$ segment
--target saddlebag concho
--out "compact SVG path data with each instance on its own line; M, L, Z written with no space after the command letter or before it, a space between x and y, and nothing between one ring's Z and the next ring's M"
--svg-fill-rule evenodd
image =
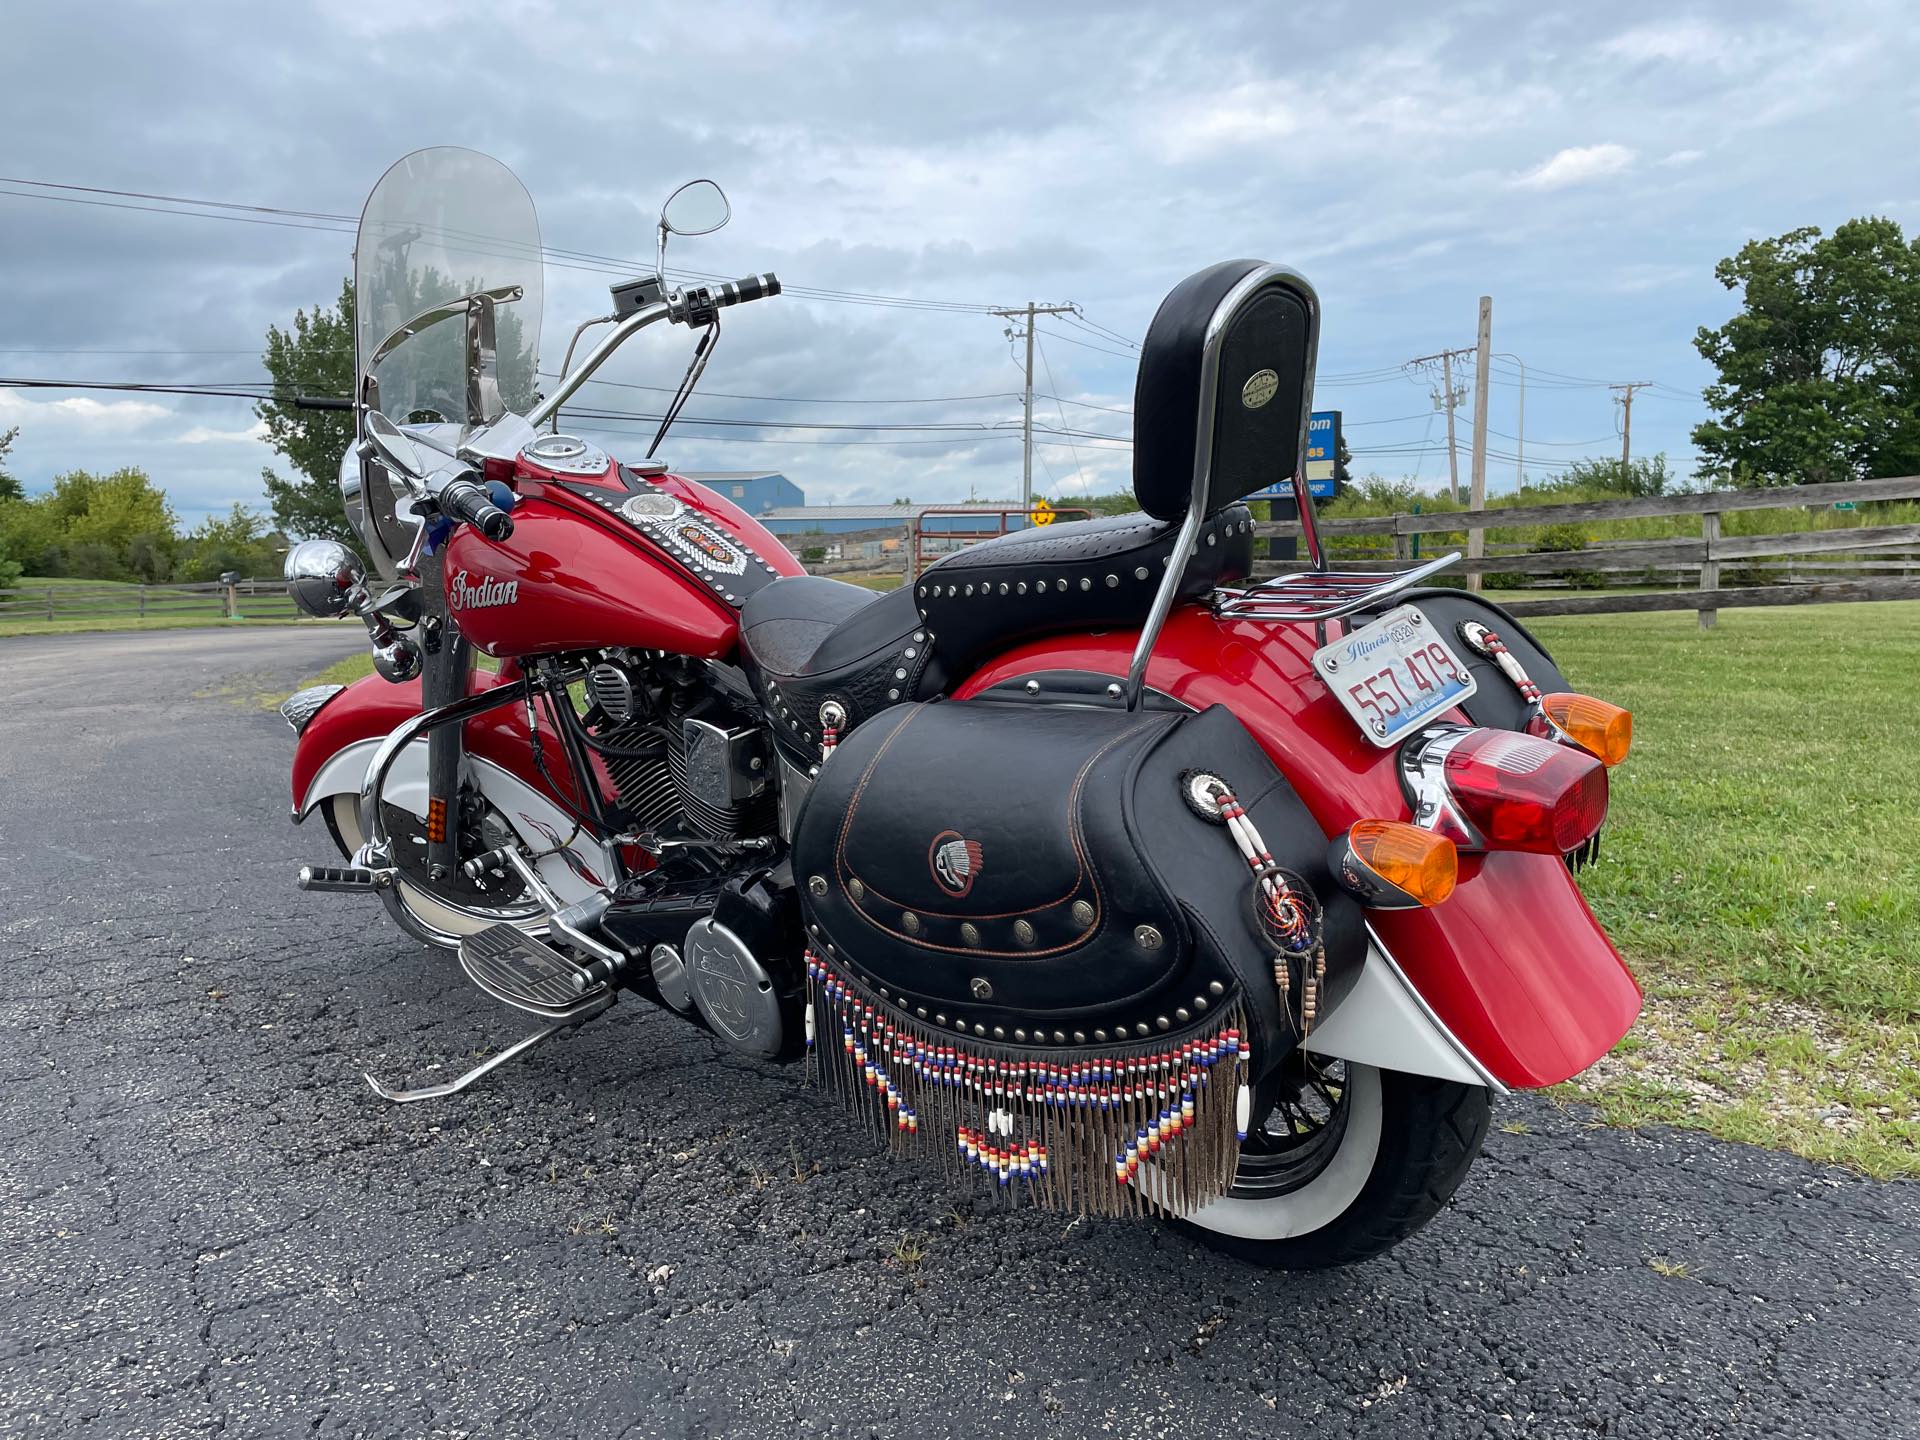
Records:
M985 699L905 705L863 724L835 748L811 790L793 842L809 934L809 1036L820 1073L905 1149L929 1151L1055 1208L1097 1213L1196 1209L1231 1187L1243 1135L1275 1071L1294 1049L1331 955L1356 965L1364 943L1359 911L1325 871L1325 835L1264 753L1228 711L1140 710ZM1255 872L1208 794L1208 776L1224 782L1272 853L1265 862L1299 900L1303 926L1283 945L1256 905Z

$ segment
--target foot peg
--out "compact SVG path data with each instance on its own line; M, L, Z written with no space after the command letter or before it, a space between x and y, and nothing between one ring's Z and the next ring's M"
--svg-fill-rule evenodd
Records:
M569 1021L611 997L611 987L564 954L512 926L500 923L464 939L458 951L463 968L476 985L501 1002L548 1020Z
M342 867L303 865L297 874L296 885L303 891L326 892L372 892L385 888L391 883L392 873L359 866Z

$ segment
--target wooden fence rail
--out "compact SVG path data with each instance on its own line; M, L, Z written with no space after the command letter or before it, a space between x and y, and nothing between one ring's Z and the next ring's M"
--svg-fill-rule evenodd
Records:
M1821 568L1907 569L1920 554L1920 524L1865 525L1754 535L1725 536L1720 522L1726 513L1920 498L1920 476L1864 481L1489 509L1328 519L1316 527L1326 540L1380 535L1393 539L1393 557L1339 559L1336 569L1392 571L1408 564L1414 536L1465 532L1474 551L1486 530L1698 515L1702 535L1652 540L1611 540L1578 549L1480 555L1459 562L1475 589L1485 574L1562 576L1575 572L1648 572L1666 569L1698 569L1698 590L1665 594L1570 596L1505 602L1519 614L1570 614L1695 609L1703 628L1712 627L1719 608L1856 600L1920 598L1920 580L1905 578L1796 582L1767 586L1720 587L1723 563L1760 560L1764 569L1805 557L1826 556ZM1301 535L1298 522L1257 522L1255 535L1275 538ZM1258 574L1302 568L1256 560Z
M202 615L241 619L250 607L258 617L296 614L285 582L277 579L243 579L230 586L217 581L160 585L71 583L55 585L20 584L0 592L0 618L56 620L62 618L157 618Z

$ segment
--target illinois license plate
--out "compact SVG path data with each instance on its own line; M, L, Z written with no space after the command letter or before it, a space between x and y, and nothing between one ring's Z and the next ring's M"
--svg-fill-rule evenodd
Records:
M1313 667L1370 740L1385 748L1476 692L1475 679L1433 624L1415 605L1404 605L1314 652Z

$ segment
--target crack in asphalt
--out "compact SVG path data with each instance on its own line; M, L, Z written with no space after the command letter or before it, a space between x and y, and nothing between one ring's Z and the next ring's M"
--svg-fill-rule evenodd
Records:
M328 857L325 832L284 820L290 734L280 721L219 696L221 675L292 683L355 645L350 632L303 631L0 642L6 701L0 712L0 1065L6 1095L0 1159L0 1435L1089 1436L1906 1436L1920 1431L1920 1185L1877 1183L1687 1132L1613 1132L1536 1097L1500 1102L1526 1133L1495 1131L1456 1202L1426 1231L1370 1265L1310 1276L1255 1272L1157 1226L1015 1211L900 1160L799 1076L720 1051L705 1035L634 1000L442 1103L389 1107L358 1077L443 1075L524 1028L362 900L296 892L295 866Z

